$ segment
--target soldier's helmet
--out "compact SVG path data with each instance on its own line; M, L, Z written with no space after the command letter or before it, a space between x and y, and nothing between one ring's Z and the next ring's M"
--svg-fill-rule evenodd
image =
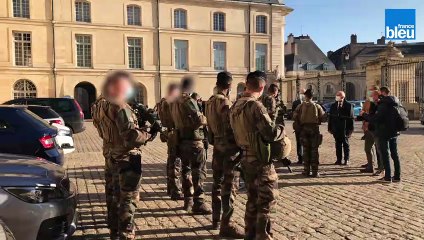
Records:
M232 74L229 72L226 71L218 73L217 78L216 86L220 88L225 89L229 87L230 86L233 79L232 78Z

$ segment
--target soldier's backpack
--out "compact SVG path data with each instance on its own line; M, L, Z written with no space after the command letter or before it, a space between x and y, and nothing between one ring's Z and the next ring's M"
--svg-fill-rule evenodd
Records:
M398 105L399 106L394 106L395 111L393 111L394 113L394 117L397 131L406 131L409 127L409 120L407 111L405 108L405 107Z
M315 103L309 102L305 102L301 104L301 113L300 122L301 124L318 123L319 116L318 115L318 109Z

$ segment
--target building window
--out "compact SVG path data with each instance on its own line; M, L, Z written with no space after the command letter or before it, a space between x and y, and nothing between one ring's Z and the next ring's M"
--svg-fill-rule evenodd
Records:
M213 18L213 23L214 31L225 31L225 14L223 13L214 13Z
M256 70L261 71L266 71L267 61L267 44L256 44Z
M224 42L215 42L213 43L214 57L214 69L217 70L225 70L226 60L226 43Z
M267 33L267 17L262 15L256 17L256 33L260 33L265 34Z
M175 68L177 69L184 70L188 70L188 41L184 40L175 40L175 64Z
M76 35L76 48L77 54L76 52L77 60L77 66L80 67L92 67L92 37L89 35Z
M31 43L31 33L15 32L13 33L14 37L15 61L15 65L18 66L32 66L32 62Z
M85 1L76 1L75 3L76 17L76 21L79 22L87 22L87 23L91 22L91 7L89 2Z
M142 69L142 39L140 38L128 38L128 50L129 64L129 68L136 69Z
M409 103L409 86L408 82L399 82L397 88L398 86L398 92L399 92L398 96L400 101L404 103Z
M18 80L14 85L13 91L13 95L14 99L21 98L36 98L37 96L37 92L36 87L30 80L22 79L20 80Z
M130 5L128 6L127 7L127 21L128 25L134 25L141 26L141 9L139 6L135 5Z
M30 18L30 5L29 0L13 0L13 15L14 17L25 18Z
M146 90L145 86L140 83L138 84L137 84L135 97L135 101L138 103L144 104L145 106L146 102Z
M183 9L178 9L174 10L174 28L187 29L187 11Z
M334 93L334 88L331 84L327 84L326 87L325 94L328 95L333 95Z

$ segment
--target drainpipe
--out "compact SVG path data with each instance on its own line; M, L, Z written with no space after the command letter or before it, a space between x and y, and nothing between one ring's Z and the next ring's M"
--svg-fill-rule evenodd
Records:
M156 12L157 30L157 57L158 73L158 77L159 95L159 99L162 97L161 92L162 94L161 83L161 59L160 40L160 20L159 13L160 15L159 6L159 0L156 1L157 7Z
M248 74L251 70L251 52L252 54L251 47L251 20L252 22L251 13L251 5L249 2L248 9L249 20L248 23L248 51L249 55L248 68Z
M53 80L54 90L54 96L56 99L57 95L57 82L56 61L56 52L55 29L55 24L54 5L54 0L52 0L51 3L51 10L52 18L51 16L52 34L52 49L53 47L52 56L53 60L52 67Z

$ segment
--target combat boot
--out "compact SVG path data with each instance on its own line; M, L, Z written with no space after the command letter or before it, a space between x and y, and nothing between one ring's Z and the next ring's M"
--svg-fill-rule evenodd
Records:
M314 178L320 178L321 176L319 172L315 171L313 173L312 171L311 177Z
M310 167L307 167L305 166L303 171L302 174L303 175L308 177L309 175L310 177Z
M184 200L184 198L183 194L178 192L175 192L171 194L171 200L177 201L180 200Z
M192 208L192 214L197 215L208 215L212 214L212 210L205 204L207 203L201 202L195 202Z
M218 220L213 220L212 224L212 228L213 230L217 230L220 229L221 222Z
M193 199L191 198L185 198L184 201L184 205L183 209L188 212L191 212L193 207Z
M231 223L221 225L220 230L219 236L224 238L237 239L243 239L245 235L244 233L244 229L241 228L232 222L229 222Z

